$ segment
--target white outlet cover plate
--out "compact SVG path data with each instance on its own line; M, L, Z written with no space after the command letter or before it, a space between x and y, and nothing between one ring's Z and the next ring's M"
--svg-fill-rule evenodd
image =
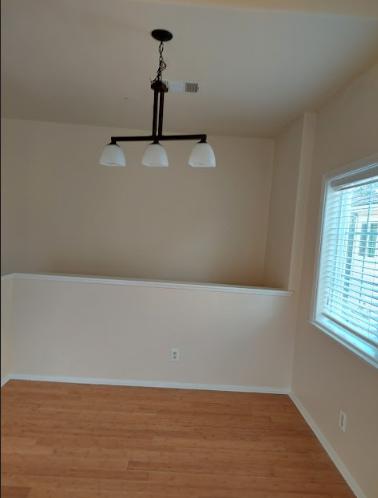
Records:
M180 359L180 350L177 348L171 348L170 353L170 357L171 361L179 361Z
M339 427L341 431L346 432L347 424L347 416L345 412L341 410L340 409L339 416Z

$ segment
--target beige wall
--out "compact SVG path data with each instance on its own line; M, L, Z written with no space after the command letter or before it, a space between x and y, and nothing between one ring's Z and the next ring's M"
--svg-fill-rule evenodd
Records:
M314 283L314 272L319 220L322 174L377 152L378 148L378 64L368 72L356 80L343 92L331 101L318 113L314 156L306 227L302 281L299 293L300 299L293 373L293 391L310 414L368 498L376 498L378 490L377 472L378 452L378 371L310 324L311 300ZM343 434L338 428L338 415L341 408L348 416L348 430Z
M275 151L273 170L268 231L264 275L264 283L269 286L294 290L298 290L302 263L303 247L303 230L306 223L305 215L306 211L312 162L316 117L315 113L305 113L302 117L291 124L277 137Z
M293 235L297 189L297 180L299 175L302 131L304 126L302 118L286 129L277 139L275 151L271 194L269 224L266 252L265 267L265 281L267 285L279 287L288 288L289 283L290 265Z
M74 278L70 281L18 276L13 280L12 374L28 375L84 377L127 380L179 382L281 389L289 389L293 340L293 328L292 297L286 293L261 291L257 293L238 293L230 289L194 289L189 286L179 285L175 288L161 288L158 284L140 285L121 285L116 280L111 284ZM178 362L169 361L169 352L171 347L179 347L182 359Z
M98 165L98 156L111 135L122 131L108 128L12 120L6 120L3 129L5 136L3 155L4 220L3 239L4 271L71 273L196 281L253 284L262 284L268 215L274 141L263 139L216 137L209 138L217 154L217 169L193 169L186 165L193 143L167 143L170 168L144 168L140 163L145 144L127 144L128 167L107 169Z

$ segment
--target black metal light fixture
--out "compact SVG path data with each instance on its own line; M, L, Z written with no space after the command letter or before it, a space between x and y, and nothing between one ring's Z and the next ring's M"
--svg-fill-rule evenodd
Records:
M189 159L189 165L193 167L215 167L216 163L215 156L212 148L207 142L207 138L206 134L163 135L164 97L168 90L168 84L162 80L162 74L167 66L163 56L164 47L164 43L169 41L174 37L170 32L162 29L157 29L152 31L151 35L155 40L159 41L159 64L156 76L151 83L151 88L154 94L153 105L152 134L147 136L112 136L109 144L105 146L100 159L100 164L106 166L112 166L121 167L126 166L126 158L118 142L123 142L144 141L151 142L147 147L143 156L142 164L146 166L157 167L164 167L168 166L168 158L165 150L159 142L166 141L192 140L198 142L193 149Z

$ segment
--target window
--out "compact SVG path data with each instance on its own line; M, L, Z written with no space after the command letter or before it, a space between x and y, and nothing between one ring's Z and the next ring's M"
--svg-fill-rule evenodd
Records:
M328 178L325 184L325 190L317 287L314 315L314 324L374 365L378 367L378 163L357 170Z

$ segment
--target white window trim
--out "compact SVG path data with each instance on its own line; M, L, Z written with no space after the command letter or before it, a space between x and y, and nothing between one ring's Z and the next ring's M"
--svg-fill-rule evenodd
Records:
M318 296L320 292L320 282L321 254L323 234L323 226L325 218L326 196L329 183L348 176L355 177L359 169L363 170L378 163L378 153L363 159L350 163L344 167L333 170L323 175L322 180L321 203L319 213L317 236L317 245L315 261L314 281L312 297L311 315L309 321L312 325L335 340L350 351L357 355L371 365L378 369L378 355L373 346L369 346L365 341L349 333L346 327L337 324L323 316L320 316L317 312L317 306Z

